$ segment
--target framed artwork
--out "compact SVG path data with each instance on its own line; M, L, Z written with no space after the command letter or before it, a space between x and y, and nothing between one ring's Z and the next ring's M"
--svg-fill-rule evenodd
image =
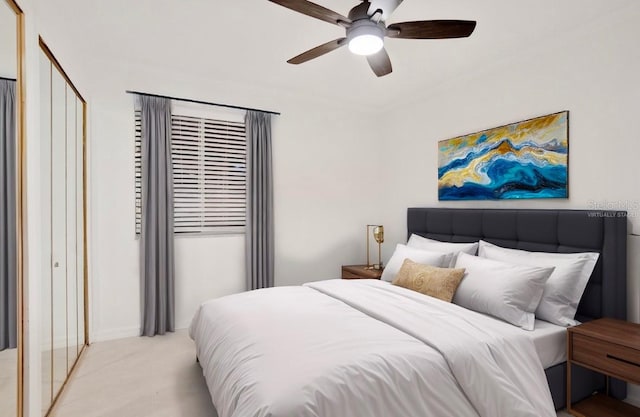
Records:
M495 128L446 140L439 141L438 166L438 192L440 201L467 200L531 199L538 198L568 198L568 161L569 111L556 113Z

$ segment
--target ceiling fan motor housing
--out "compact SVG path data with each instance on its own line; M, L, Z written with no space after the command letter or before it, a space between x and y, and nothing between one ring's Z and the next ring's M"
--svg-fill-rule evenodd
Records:
M369 19L369 15L370 1L364 1L351 9L348 15L349 19L354 22L358 20L365 19Z

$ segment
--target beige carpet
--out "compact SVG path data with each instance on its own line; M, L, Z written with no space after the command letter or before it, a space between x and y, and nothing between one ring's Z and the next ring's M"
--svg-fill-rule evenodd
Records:
M17 349L7 349L0 352L0 415L2 416L6 415L11 416L16 414L17 394Z
M62 417L218 417L212 405L200 367L195 361L195 349L185 330L173 334L151 338L140 337L93 344L87 350L59 403L53 416ZM569 416L561 412L558 416Z
M172 334L150 338L139 337L92 344L86 351L60 400L53 415L57 417L178 417L218 417L211 402L200 367L195 360L195 349L185 330Z

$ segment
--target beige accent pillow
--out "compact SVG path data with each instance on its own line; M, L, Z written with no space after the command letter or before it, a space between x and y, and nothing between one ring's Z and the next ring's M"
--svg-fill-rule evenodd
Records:
M465 274L465 269L460 269L440 268L422 264L416 263L409 259L405 259L402 266L392 282L393 285L396 285L416 291L426 295L434 297L447 302L451 302L457 289Z

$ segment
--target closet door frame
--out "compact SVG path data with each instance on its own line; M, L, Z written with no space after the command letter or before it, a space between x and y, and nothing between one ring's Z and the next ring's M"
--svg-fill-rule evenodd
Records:
M81 213L82 217L82 259L83 263L82 268L82 277L83 289L82 293L83 301L83 328L84 342L79 353L68 372L67 377L58 392L54 394L52 401L45 416L50 415L54 409L61 394L64 390L67 384L69 378L75 371L79 362L83 356L86 347L90 345L89 332L89 311L88 270L87 220L87 149L86 145L87 129L87 104L85 99L80 93L46 43L40 35L39 37L39 46L46 57L50 60L52 65L56 68L68 85L73 91L82 105L82 132L81 136L82 153L81 157L82 161L81 171L82 179L82 209Z
M16 151L17 155L16 174L17 181L16 188L16 229L17 233L16 240L16 272L17 310L16 314L17 340L17 376L16 417L24 417L24 372L25 368L24 349L25 315L24 284L24 267L26 259L24 248L24 238L26 234L26 194L25 190L26 180L25 170L26 164L26 150L25 129L26 125L25 110L25 76L24 53L25 47L24 24L24 12L15 0L6 0L6 4L16 13L16 49L17 53L16 82L17 121L16 126Z

